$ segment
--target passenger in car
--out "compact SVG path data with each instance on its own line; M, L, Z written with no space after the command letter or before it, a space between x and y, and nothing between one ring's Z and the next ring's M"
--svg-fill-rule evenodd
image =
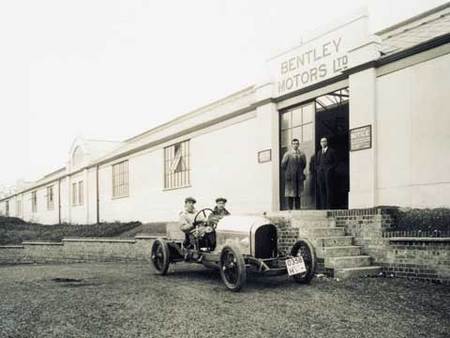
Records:
M217 216L225 216L230 215L229 211L225 208L227 201L227 199L223 197L220 197L216 199L216 205L214 208L214 212L213 214Z

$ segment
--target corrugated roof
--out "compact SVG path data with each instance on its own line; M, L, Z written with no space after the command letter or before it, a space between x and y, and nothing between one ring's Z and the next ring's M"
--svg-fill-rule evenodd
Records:
M384 55L393 53L422 43L437 37L450 33L450 2L426 12L376 33L381 39L381 51Z

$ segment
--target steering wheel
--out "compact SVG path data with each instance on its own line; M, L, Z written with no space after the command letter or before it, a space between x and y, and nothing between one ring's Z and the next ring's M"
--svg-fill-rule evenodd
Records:
M205 222L207 221L210 215L214 213L214 212L212 209L208 208L204 208L200 210L199 210L195 216L194 219L193 223L196 227L201 221L197 221L198 216L201 214L202 214L205 220Z

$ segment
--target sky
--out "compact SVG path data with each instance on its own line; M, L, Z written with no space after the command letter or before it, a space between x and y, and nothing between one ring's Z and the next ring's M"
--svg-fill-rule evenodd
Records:
M257 82L265 68L267 59L298 44L304 34L363 7L368 9L370 17L370 30L374 32L446 2L435 0L388 1L384 0L324 1L216 0L166 1L136 0L18 0L14 1L0 0L0 186L13 185L17 179L33 180L64 166L69 157L69 150L76 137L113 140L123 140Z

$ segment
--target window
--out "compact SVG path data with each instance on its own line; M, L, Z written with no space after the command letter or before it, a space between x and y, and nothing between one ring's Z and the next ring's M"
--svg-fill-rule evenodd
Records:
M32 211L33 213L37 212L37 191L34 191L30 194L32 194L31 198L32 206Z
M77 182L73 182L72 185L72 206L76 206L83 205L84 203L84 188L83 181L79 181Z
M84 203L84 194L83 181L79 181L78 184L78 205L83 205Z
M72 166L75 167L79 167L83 163L84 157L84 153L80 146L77 146L73 152L72 157Z
M16 203L16 216L18 217L22 217L22 202L21 200L17 200Z
M8 217L9 217L9 201L6 201L5 204L5 216Z
M164 170L165 174L164 181L164 188L169 189L185 187L190 185L190 150L189 140L187 140L164 148Z
M313 127L314 105L311 103L296 107L281 114L281 144L283 152L287 150L290 144L292 139L296 138L302 143L312 141L313 137Z
M77 204L78 195L77 190L77 183L72 183L72 206L76 206Z
M48 186L47 189L47 210L53 210L54 208L54 199L53 186Z
M127 197L129 194L129 169L128 160L112 165L112 197L114 198Z
M349 99L349 88L344 88L328 94L316 98L315 103L315 108L317 112L323 111L329 109L335 108L335 107L348 103Z

